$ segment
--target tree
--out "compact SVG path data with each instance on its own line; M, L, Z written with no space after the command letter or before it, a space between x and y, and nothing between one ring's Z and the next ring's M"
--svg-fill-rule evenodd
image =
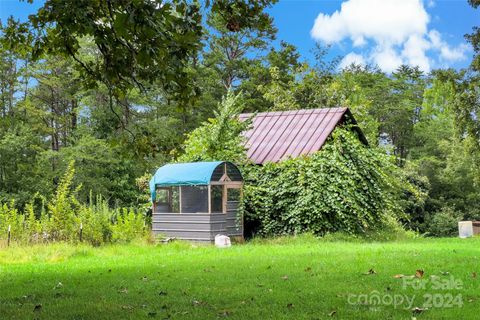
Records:
M275 37L277 31L273 24L273 20L264 10L277 1L257 1L221 0L214 1L211 10L207 13L206 26L207 35L205 42L205 48L196 69L197 79L202 96L198 104L200 109L204 111L205 118L211 116L211 105L217 103L229 90L242 91L247 102L253 102L244 106L250 110L257 110L256 103L261 102L257 109L262 109L265 103L256 87L258 85L252 77L256 78L268 73L268 68L264 67L266 50L271 46L271 42Z
M72 58L87 86L92 88L99 80L110 88L123 92L136 86L143 87L157 82L181 96L188 93L188 81L184 69L187 63L196 53L199 48L202 33L201 18L198 5L183 0L165 1L132 1L128 0L114 1L92 0L75 2L47 0L37 13L29 17L34 37L34 41L32 45L34 57L38 59L44 55L62 55ZM81 40L86 38L93 41L99 59L84 59L80 54L82 49Z
M473 33L469 34L465 36L467 40L471 43L476 54L475 55L472 61L471 66L472 69L480 72L480 28L479 26L475 26L474 28L473 26ZM477 10L480 5L480 0L468 0L469 4L474 8Z
M31 197L39 190L45 191L49 189L44 180L40 178L37 163L39 157L43 149L43 144L40 137L26 125L17 124L0 133L0 203L6 203L15 198L17 206L22 206L31 200Z
M243 107L241 94L235 95L230 90L227 95L218 106L215 117L210 119L188 135L184 145L184 153L179 157L178 161L230 161L236 163L241 163L246 161L246 151L242 134L250 126L250 121L243 122L239 120L238 116Z
M279 48L271 48L264 58L250 61L246 70L247 77L240 83L238 89L244 93L245 107L245 112L263 111L267 111L274 107L273 102L265 97L266 90L270 90L269 88L275 84L284 87L293 85L302 69L306 68L306 65L300 62L300 55L297 50L296 47L281 40ZM289 109L295 109L296 107L293 103Z
M66 169L67 165L73 161L76 163L75 176L73 179L74 185L81 185L82 187L77 193L77 199L85 204L92 197L103 196L112 205L127 205L135 203L136 197L135 176L141 172L141 168L137 172L132 159L122 155L120 146L113 146L104 140L95 138L86 134L72 141L72 145L62 148L59 152L51 151L43 152L38 162L38 167L45 169L37 176L48 181L53 181L63 173ZM54 157L57 164L54 170L48 168ZM55 185L53 183L51 188L54 189Z
M367 66L353 65L344 68L338 75L333 76L324 90L328 106L335 106L349 107L370 144L377 145L379 140L381 120L379 118L379 112L388 100L388 88L390 81L388 77L378 69Z
M430 231L430 224L438 224L441 219L447 222L453 219L446 219L444 214L455 210L456 216L468 219L474 218L479 215L478 200L479 191L477 179L478 173L478 159L480 155L479 149L475 146L474 139L463 128L462 123L458 121L457 109L458 95L462 91L464 72L451 70L437 70L432 73L432 78L429 85L424 91L422 107L418 120L414 126L413 144L409 156L410 164L415 166L418 177L425 176L429 180L428 197L425 202L424 212L413 217L418 230L423 232Z
M474 56L470 68L472 72L468 73L465 79L461 84L461 89L457 97L456 109L457 111L457 119L464 130L474 137L475 137L478 145L480 148L480 122L479 118L480 110L480 34L480 27L476 26L473 29L473 33L466 35L466 39L472 44L474 51ZM471 6L476 9L480 6L480 0L468 0Z

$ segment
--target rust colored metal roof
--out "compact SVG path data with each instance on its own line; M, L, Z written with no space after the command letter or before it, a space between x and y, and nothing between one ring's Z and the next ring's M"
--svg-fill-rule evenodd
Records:
M345 114L350 113L348 108L324 108L322 109L307 109L290 111L270 112L258 113L252 120L252 128L245 133L248 158L257 164L262 164L266 162L277 162L292 157L292 158L319 151L336 126L344 120ZM240 114L240 120L245 120L253 116L253 114Z

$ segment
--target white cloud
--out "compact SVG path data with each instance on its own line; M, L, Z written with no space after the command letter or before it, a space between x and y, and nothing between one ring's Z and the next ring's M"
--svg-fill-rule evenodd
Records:
M431 44L423 37L418 35L411 35L405 43L401 54L405 61L409 65L418 66L422 70L426 71L430 71L430 61L426 55L426 51L430 48Z
M361 52L352 52L346 55L342 64L351 61L376 64L384 71L391 72L402 64L418 66L425 71L430 71L431 67L438 62L426 53L429 52L436 53L440 62L452 62L464 59L467 48L464 44L454 47L449 46L442 38L441 34L435 30L428 30L428 25L430 18L426 11L422 0L348 0L341 3L341 8L330 15L321 13L317 16L310 34L316 40L331 44L340 43L345 40L351 41L351 45L355 48L365 47L366 43L372 43L374 48ZM433 6L435 2L429 1L426 6Z
M369 58L375 62L381 69L387 72L392 72L402 64L402 59L393 48L391 45L387 45L383 46L378 46L374 51Z
M364 65L367 63L362 55L351 52L344 57L340 63L340 68L342 68L342 69L351 65L352 64L360 65Z
M340 11L336 11L331 15L327 15L320 13L316 19L314 26L311 33L315 39L327 42L337 42L349 36L353 41L362 37L371 38L379 42L392 42L398 44L402 42L412 33L424 33L429 19L428 15L424 9L422 3L418 0L350 0L342 3Z
M456 48L452 48L447 45L448 46L444 46L440 49L441 51L441 56L444 60L451 61L461 61L466 59L466 57L465 53L468 49L469 48L466 44L462 44Z
M468 50L468 46L465 44L461 44L456 47L450 47L447 42L443 41L440 34L437 30L433 29L428 33L428 37L430 41L433 48L437 49L440 53L440 57L443 61L450 62L460 61L466 59L466 51Z

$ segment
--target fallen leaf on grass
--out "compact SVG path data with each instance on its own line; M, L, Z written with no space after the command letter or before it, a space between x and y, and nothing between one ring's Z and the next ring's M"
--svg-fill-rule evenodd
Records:
M227 317L231 315L231 311L227 310L223 310L219 312L218 315L223 317Z
M330 312L328 315L328 316L332 317L336 315L337 311L333 310L335 311Z
M422 308L416 307L412 309L412 312L415 314L420 314L426 310L428 309L426 308Z
M203 301L195 300L192 301L192 302L193 307L194 306L199 306L207 304Z
M362 273L365 275L372 275L376 274L376 271L374 269L370 269L367 273Z
M424 274L424 270L420 269L418 269L417 271L416 269L415 277L420 278L422 278Z
M281 278L284 280L288 280L289 279L287 275L285 275Z

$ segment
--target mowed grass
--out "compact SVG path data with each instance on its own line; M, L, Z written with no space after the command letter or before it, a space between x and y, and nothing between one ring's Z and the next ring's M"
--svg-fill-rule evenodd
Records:
M333 242L304 236L297 238L285 238L268 241L256 241L226 249L182 243L173 243L166 245L119 245L96 248L58 244L54 245L0 249L0 319L214 319L218 318L245 319L413 319L480 319L480 239L419 239L385 243ZM442 306L431 307L419 314L412 313L411 308L422 307L427 294L439 294L444 297L461 295L462 306L458 305L459 300L452 306L445 300ZM387 296L404 295L415 298L412 306L391 304ZM452 278L461 283L461 288L449 284L446 289L432 289L432 279L447 281ZM397 274L412 275L420 268L425 272L422 279L394 278ZM383 300L379 304L376 300L360 301L356 297L363 294L380 296ZM406 282L426 283L425 288L403 287Z

